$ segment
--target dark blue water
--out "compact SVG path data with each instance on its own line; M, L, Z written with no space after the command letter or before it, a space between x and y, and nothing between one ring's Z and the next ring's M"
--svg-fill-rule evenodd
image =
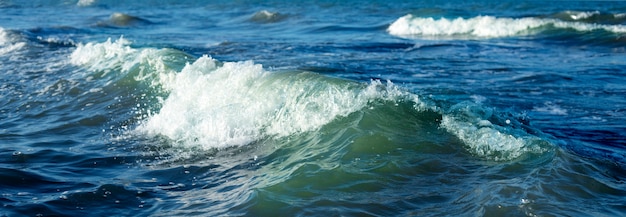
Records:
M626 212L626 3L618 1L383 1L136 1L128 2L93 0L69 1L0 1L0 172L0 216L467 216L625 216Z

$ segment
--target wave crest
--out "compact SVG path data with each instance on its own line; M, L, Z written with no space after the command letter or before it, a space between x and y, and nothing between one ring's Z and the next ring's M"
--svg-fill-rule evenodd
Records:
M18 36L9 31L4 29L5 28L0 27L0 56L14 52L21 49L26 46L26 42L20 41Z
M572 29L578 31L587 31L602 30L617 33L626 33L626 26L620 25L607 25L588 23L568 22L555 19L550 19L534 18L530 17L526 18L500 18L489 16L479 16L467 19L463 18L450 19L444 18L436 19L429 17L415 17L410 14L399 18L388 27L387 31L392 35L406 38L453 37L493 38L514 36L533 35L550 28L565 29ZM575 15L582 17L587 15L584 14L580 15Z
M281 137L303 132L314 130L340 117L345 116L366 106L370 100L389 98L398 95L392 84L383 84L379 81L374 81L365 88L360 84L322 76L317 74L305 72L291 73L267 72L261 66L250 61L221 63L207 56L203 56L187 66L166 84L170 92L160 111L146 120L137 130L150 135L163 135L180 144L208 149L245 145L264 138L275 136Z

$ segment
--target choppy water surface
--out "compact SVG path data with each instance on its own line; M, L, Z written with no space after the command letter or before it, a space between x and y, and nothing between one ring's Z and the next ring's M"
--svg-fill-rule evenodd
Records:
M626 114L626 4L621 2L583 1L535 2L504 1L453 2L355 1L214 1L137 1L122 3L115 1L85 0L77 1L0 1L0 216L329 216L618 216L626 214L626 150L625 146Z

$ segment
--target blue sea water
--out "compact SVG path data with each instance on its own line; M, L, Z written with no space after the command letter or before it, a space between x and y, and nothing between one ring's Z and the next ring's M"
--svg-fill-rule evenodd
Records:
M0 0L0 216L624 216L626 211L626 1L600 1L346 1L189 1L155 0L134 1L92 0L22 1Z

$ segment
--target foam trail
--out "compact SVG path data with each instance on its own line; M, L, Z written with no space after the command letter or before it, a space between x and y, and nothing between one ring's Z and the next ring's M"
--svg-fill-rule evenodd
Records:
M418 17L409 14L399 18L388 27L387 31L391 34L400 37L410 38L415 37L460 37L493 38L536 34L542 31L541 28L547 28L552 27L562 29L573 29L577 31L586 31L603 30L618 33L626 33L626 26L620 25L607 25L571 22L567 22L554 19L528 18L498 18L490 16L479 16L467 19L463 18L449 19L443 18L439 19ZM586 15L576 15L582 17Z

